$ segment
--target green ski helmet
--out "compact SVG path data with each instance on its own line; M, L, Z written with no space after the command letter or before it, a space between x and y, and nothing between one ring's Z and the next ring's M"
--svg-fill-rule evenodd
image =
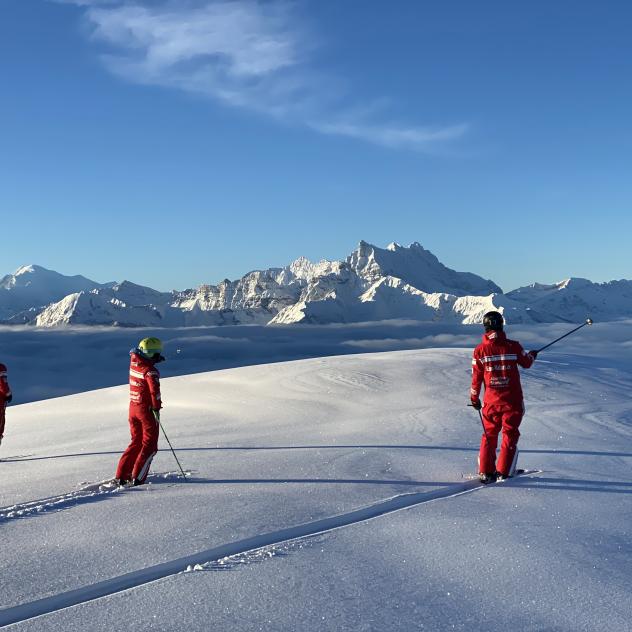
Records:
M150 337L142 339L138 345L138 349L143 356L149 359L159 359L155 356L161 357L163 350L163 344L161 340L155 337Z

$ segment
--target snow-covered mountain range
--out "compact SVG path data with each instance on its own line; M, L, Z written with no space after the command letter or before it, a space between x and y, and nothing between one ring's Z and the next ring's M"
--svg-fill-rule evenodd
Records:
M4 276L0 281L0 319L6 320L25 310L29 310L58 301L72 293L84 292L107 287L114 284L100 284L81 276L65 276L36 265L30 265L19 268L15 273Z
M632 281L624 280L598 283L574 277L550 286L537 283L505 293L494 282L468 272L457 272L445 266L429 251L416 242L407 247L394 243L383 249L362 241L345 261L323 261L315 264L302 257L285 267L250 272L239 279L182 291L161 292L126 281L100 284L81 276L65 276L38 266L25 266L0 280L0 321L10 324L29 324L46 327L69 324L168 327L237 324L343 323L393 319L407 319L456 323L480 323L484 313L493 309L503 312L509 323L580 321L588 315L601 321L632 317Z

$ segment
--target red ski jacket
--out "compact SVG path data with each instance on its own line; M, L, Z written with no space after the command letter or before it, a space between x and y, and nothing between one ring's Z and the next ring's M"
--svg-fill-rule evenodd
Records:
M7 380L7 368L4 364L0 363L0 405L4 404L11 395L11 390Z
M159 409L162 407L160 387L160 375L153 362L145 358L134 350L130 354L131 356L129 378L130 390L130 404L138 405L139 407Z
M480 397L481 385L485 384L484 406L490 406L512 408L523 408L523 397L518 366L530 368L534 361L534 357L525 351L518 341L509 340L504 332L491 331L484 334L482 343L477 346L473 352L472 367L471 399L475 401Z

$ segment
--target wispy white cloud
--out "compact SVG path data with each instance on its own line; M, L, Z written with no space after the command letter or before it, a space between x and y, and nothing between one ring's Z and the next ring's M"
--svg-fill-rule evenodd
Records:
M401 148L427 152L441 151L467 133L467 125L461 124L435 128L388 122L370 106L350 106L346 83L343 79L326 75L315 68L312 58L316 49L316 38L298 15L298 4L289 1L261 2L254 0L191 0L146 2L119 0L56 0L82 6L93 40L109 47L101 56L109 71L131 82L165 87L200 94L230 106L243 108L307 127L322 133L352 138L391 148Z
M59 4L66 4L80 6L91 6L113 4L119 4L124 0L50 0L53 2Z
M345 122L335 123L322 122L310 124L314 129L327 134L333 134L372 142L389 148L406 148L421 151L432 151L449 142L457 140L465 135L468 129L467 124L462 124L439 128L407 127L395 124L373 123L360 124Z

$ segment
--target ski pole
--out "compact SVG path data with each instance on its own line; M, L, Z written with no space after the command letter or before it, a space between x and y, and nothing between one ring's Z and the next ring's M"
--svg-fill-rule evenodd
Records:
M169 446L173 455L182 474L183 478L185 482L187 481L186 476L173 447L168 437L160 420L159 412L154 410L153 413L155 418L158 423Z
M483 432L488 444L489 444L489 439L485 429L483 417L482 412L480 409L476 409L479 414L480 419L483 430ZM471 403L467 405L475 408L473 404L472 405Z
M562 339L577 331L583 327L587 325L592 325L594 321L590 318L587 318L585 322L572 330L556 339L548 344L537 350L538 354Z

